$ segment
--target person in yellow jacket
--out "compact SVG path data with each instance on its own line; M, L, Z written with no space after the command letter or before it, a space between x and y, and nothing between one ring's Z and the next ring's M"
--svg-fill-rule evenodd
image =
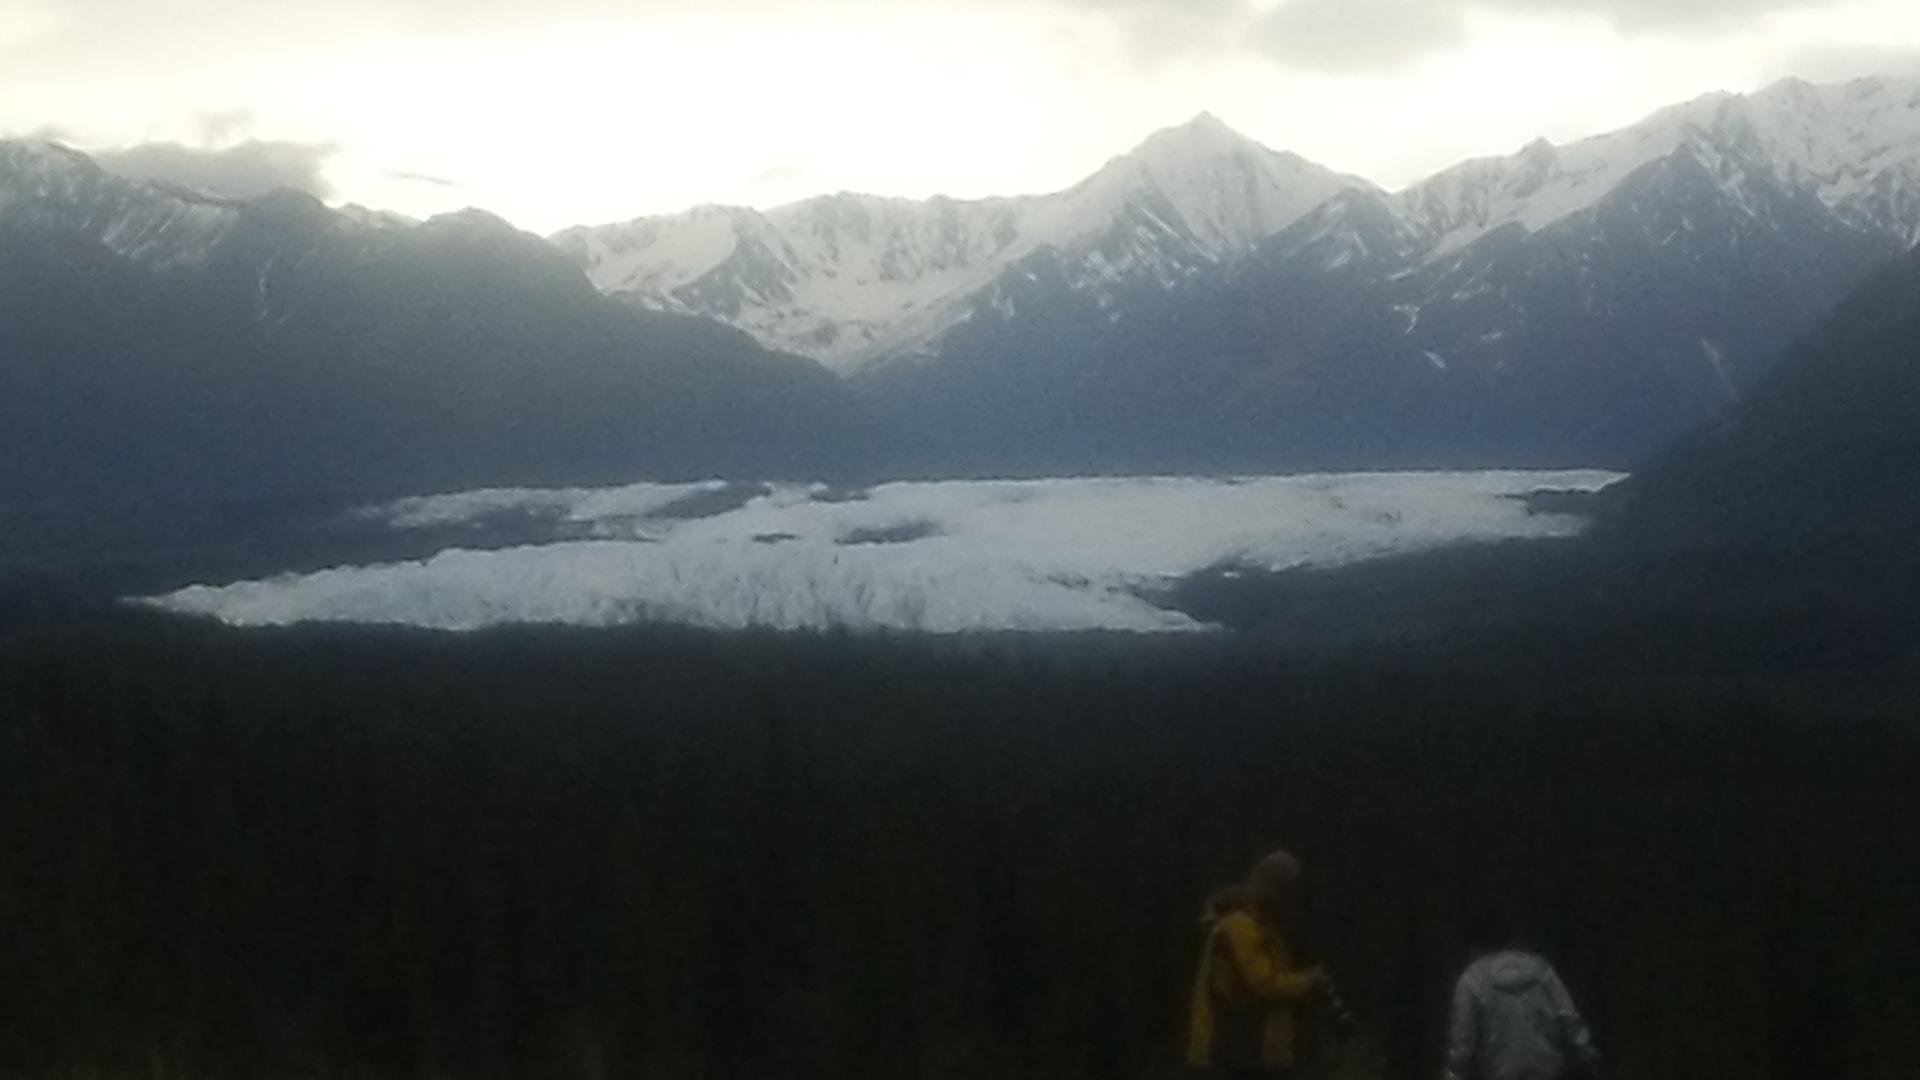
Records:
M1285 937L1287 913L1298 887L1301 869L1298 860L1286 852L1275 852L1257 862L1242 885L1226 891L1212 902L1192 999L1187 1065L1211 1073L1274 1077L1284 1075L1295 1065L1299 1010L1322 991L1327 979L1322 967L1298 968Z

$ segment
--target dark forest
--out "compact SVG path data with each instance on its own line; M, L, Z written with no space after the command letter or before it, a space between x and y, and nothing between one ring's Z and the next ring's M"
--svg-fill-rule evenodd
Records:
M1463 910L1492 890L1516 900L1590 1016L1614 1076L1910 1076L1920 1025L1920 861L1915 700L1920 650L1887 649L1777 668L1763 649L1695 661L1683 622L1628 633L1480 635L1426 645L1305 648L1247 634L1174 642L1117 637L936 639L520 629L463 636L365 629L246 632L122 611L46 611L15 621L0 645L0 1073L9 1076L1150 1077L1175 1071L1203 900L1269 846L1292 844L1308 865L1302 936L1406 1078L1433 1075Z

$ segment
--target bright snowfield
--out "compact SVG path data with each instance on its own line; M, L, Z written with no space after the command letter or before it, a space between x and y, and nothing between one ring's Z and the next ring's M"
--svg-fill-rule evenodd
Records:
M493 490L411 499L360 511L390 529L471 528L477 537L491 521L538 519L557 537L553 542L497 550L449 549L424 560L329 570L219 586L196 585L149 602L169 610L211 616L242 627L315 621L402 624L461 631L508 623L607 625L658 621L713 628L888 629L932 632L1113 630L1170 633L1204 628L1189 616L1154 603L1180 578L1213 567L1280 568L1340 564L1458 542L1571 535L1582 525L1575 517L1529 513L1519 496L1540 489L1599 489L1618 474L1581 471L1316 475L1225 480L1144 478L887 484L864 492L838 493L819 485L773 487L737 506L723 483L556 490Z

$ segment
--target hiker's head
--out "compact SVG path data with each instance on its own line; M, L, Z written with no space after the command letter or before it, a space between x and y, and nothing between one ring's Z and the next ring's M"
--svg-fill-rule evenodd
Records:
M1234 911L1253 911L1275 921L1282 919L1298 889L1301 870L1298 860L1285 851L1275 851L1256 862L1242 881L1223 890L1210 898L1203 921L1210 922Z
M1522 938L1521 924L1511 905L1499 899L1482 900L1470 910L1462 927L1466 944L1476 952L1489 953L1516 947Z
M1301 864L1291 853L1276 850L1257 861L1249 872L1243 889L1251 907L1270 912L1277 912L1284 908L1296 895L1301 875Z

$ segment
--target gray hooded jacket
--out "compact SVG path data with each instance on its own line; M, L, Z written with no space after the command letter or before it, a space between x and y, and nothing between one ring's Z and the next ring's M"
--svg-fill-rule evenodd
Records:
M1559 1080L1579 1065L1597 1070L1598 1058L1588 1029L1559 977L1542 957L1519 951L1505 951L1482 957L1467 968L1455 986L1445 1080Z

